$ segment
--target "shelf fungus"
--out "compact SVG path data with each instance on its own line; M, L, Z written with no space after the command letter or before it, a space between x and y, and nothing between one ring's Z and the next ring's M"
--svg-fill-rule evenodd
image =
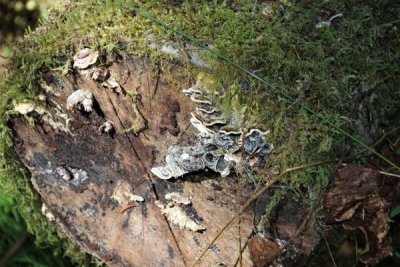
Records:
M245 164L244 157L250 157L257 158L257 162L264 162L272 151L273 146L265 142L264 138L269 132L254 128L247 131L238 126L235 119L226 119L213 105L212 101L208 98L208 94L202 89L199 83L188 89L183 90L183 93L199 106L191 115L190 123L198 132L197 138L193 145L185 146L171 146L168 150L166 157L166 165L151 168L151 172L158 177L162 179L168 179L181 177L189 173L209 169L220 174L223 177L228 176L233 168L241 169L240 164Z
M76 53L74 56L74 62L73 67L76 68L81 69L85 69L92 65L96 63L99 55L99 53L98 51L94 51L88 48L84 48Z
M93 95L91 91L86 89L81 89L74 91L67 99L67 103L66 107L70 110L73 106L81 104L86 112L91 112L93 107Z

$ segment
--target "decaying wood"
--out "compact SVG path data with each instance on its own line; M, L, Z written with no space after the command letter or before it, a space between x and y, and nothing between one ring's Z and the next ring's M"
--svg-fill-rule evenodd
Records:
M327 224L341 224L345 229L352 230L359 229L364 234L366 243L365 247L360 253L360 261L367 265L371 265L376 264L385 257L392 253L393 248L390 243L390 222L389 211L399 200L400 181L396 178L382 176L379 171L355 165L347 165L340 169L334 179L334 183L325 196L323 202L327 215Z
M187 143L195 137L195 131L190 127L185 131L193 105L180 91L191 84L182 82L181 88L173 88L164 80L163 76L152 78L150 64L143 59L135 58L118 63L114 62L109 68L111 75L119 81L126 93L117 93L103 87L97 82L82 74L72 77L47 79L48 84L55 92L45 94L50 112L58 104L70 118L69 127L70 133L52 127L37 114L34 127L22 116L15 116L13 120L16 150L21 159L31 172L33 185L56 220L69 237L90 253L100 258L111 266L183 266L193 264L198 256L226 219L232 217L251 192L239 191L232 177L222 178L209 172L189 175L183 179L163 181L152 175L149 168L163 163L169 146L178 143ZM183 196L191 197L191 205L181 207L188 216L206 228L203 232L194 232L169 223L155 203L156 200L165 201L165 194L178 191ZM239 256L237 228L229 228L199 264L206 267L221 262L232 267ZM84 112L75 107L67 111L66 102L68 97L75 89L88 89L94 94L93 112ZM243 214L241 220L241 233L245 240L250 236L252 229L252 215L250 211ZM63 170L79 172L79 176L63 179L57 170ZM111 121L114 129L106 133L98 129L107 121ZM250 266L249 253L245 250L243 256L243 266ZM136 132L125 132L135 124L143 126ZM133 196L142 197L145 201L135 201Z

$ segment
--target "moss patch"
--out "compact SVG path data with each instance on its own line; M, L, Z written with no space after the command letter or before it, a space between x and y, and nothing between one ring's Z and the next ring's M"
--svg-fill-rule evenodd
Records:
M132 2L135 6L148 11L166 24L172 24L177 28L211 45L229 57L265 79L271 84L271 88L261 85L232 66L203 51L198 52L213 66L211 73L216 91L224 88L225 97L219 99L221 105L227 113L237 110L247 126L256 123L272 130L268 139L276 148L271 157L271 170L283 170L287 167L336 157L346 150L346 139L318 119L281 96L280 91L310 106L336 125L344 128L368 142L377 138L379 131L369 137L363 136L359 126L368 118L355 115L359 104L364 103L369 113L377 122L377 128L389 128L399 112L400 94L398 86L400 51L399 21L397 17L400 8L391 1L302 1L296 5L291 1L282 1L282 6L268 2L254 6L252 1L156 1ZM143 17L111 0L78 0L66 5L64 9L51 12L48 20L42 22L36 31L31 31L16 45L8 77L0 83L0 126L1 132L0 153L0 187L11 196L18 199L18 207L28 226L30 232L36 234L38 244L60 245L56 228L48 223L40 213L40 199L30 186L28 173L16 158L12 148L12 134L7 126L8 118L7 111L12 109L12 102L27 99L34 101L40 90L39 84L45 71L55 70L67 74L72 74L70 62L74 53L84 46L99 50L101 54L137 55L148 56L161 64L163 71L169 72L168 63L172 59L149 49L145 37L150 29L157 40L167 40L184 44L188 40L161 29ZM325 166L294 173L284 179L285 190L291 190L313 201L329 183L330 167ZM344 17L335 20L331 26L319 29L315 28L316 23L339 11L344 13ZM194 80L198 70L187 65L187 72L179 74L181 78ZM350 152L359 150L358 146L350 146ZM80 263L86 259L79 256Z

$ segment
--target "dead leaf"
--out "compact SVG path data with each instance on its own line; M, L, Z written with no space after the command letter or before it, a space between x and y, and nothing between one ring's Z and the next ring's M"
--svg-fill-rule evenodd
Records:
M257 235L248 240L248 245L251 259L254 267L265 267L270 265L274 259L278 258L280 253L279 246L274 242L267 239L265 239Z
M390 219L388 214L389 210L387 205L388 201L385 194L380 194L380 190L383 178L377 171L360 166L348 165L340 169L334 179L334 183L324 197L323 203L326 211L328 224L340 222L345 229L351 230L360 229L364 234L366 242L366 246L360 256L360 261L365 264L375 264L392 252L392 249L389 243L388 236Z

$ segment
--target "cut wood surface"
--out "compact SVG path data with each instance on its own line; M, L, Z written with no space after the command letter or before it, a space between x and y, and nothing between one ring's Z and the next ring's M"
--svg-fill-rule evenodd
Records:
M17 153L32 174L32 182L47 207L66 234L88 252L102 259L110 266L191 266L227 220L234 215L252 192L239 188L234 178L230 176L222 178L210 171L191 174L180 179L164 181L154 176L150 171L151 167L164 165L168 147L177 143L188 144L196 138L196 131L189 124L190 112L195 109L193 103L180 92L191 85L188 81L181 81L180 89L173 87L158 70L154 70L146 60L139 58L131 58L108 66L112 76L120 83L126 93L117 93L105 88L82 72L65 78L48 73L46 81L54 92L46 93L48 110L53 113L56 107L66 113L71 120L69 124L69 133L48 124L37 114L33 125L23 116L16 116L12 119ZM211 266L220 262L232 267L238 261L239 253L253 229L252 214L249 210L241 218L240 227L230 227L212 247L201 261L199 266ZM156 200L166 203L165 194L178 191L182 196L190 197L192 204L183 208L188 217L207 229L200 232L183 229L168 221L156 204ZM87 89L94 94L94 108L92 112L84 112L75 107L67 111L66 105L68 96L77 89ZM98 130L108 120L113 123L114 130L108 133ZM60 170L80 173L69 180L62 177ZM246 248L242 260L244 266L252 266ZM132 195L143 197L144 201L132 201ZM133 124L138 133L127 131Z

